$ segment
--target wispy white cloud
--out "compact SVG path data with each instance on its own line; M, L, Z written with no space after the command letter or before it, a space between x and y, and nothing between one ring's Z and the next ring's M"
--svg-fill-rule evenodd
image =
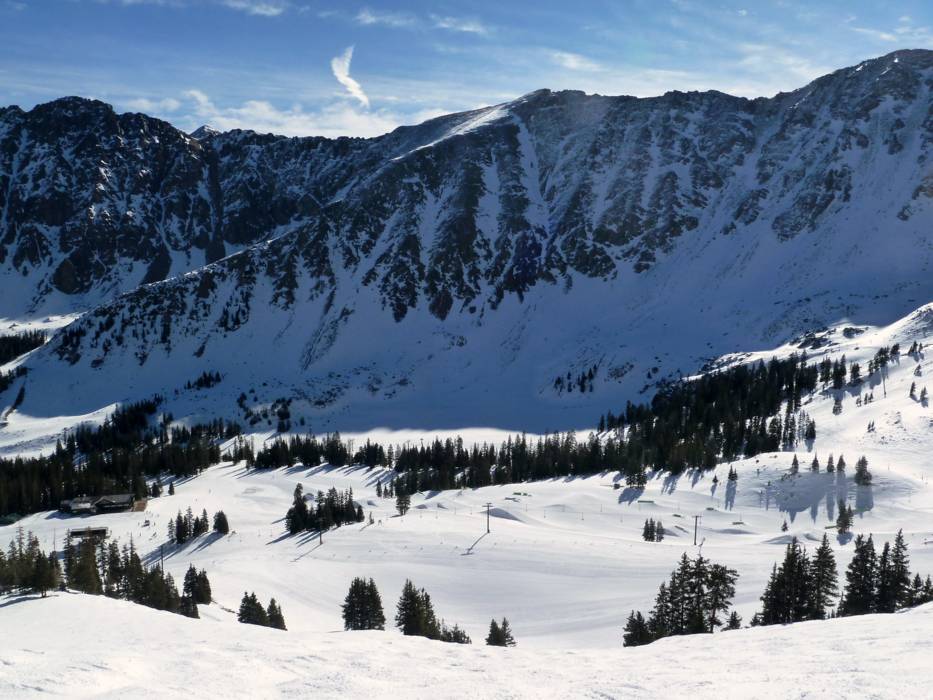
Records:
M899 17L897 26L892 30L850 25L849 27L851 31L870 37L878 41L888 43L897 43L909 48L928 48L933 47L933 30L929 27L915 24L909 15Z
M474 19L449 16L430 15L434 27L451 31L481 35L487 35L491 32L488 27L478 20Z
M229 8L245 12L248 14L267 17L273 17L278 16L285 12L290 6L289 0L221 0L222 4Z
M370 104L369 99L358 82L350 76L350 66L353 54L354 47L350 45L341 55L334 57L331 61L331 68L334 75L338 82L344 86L352 97L356 99L362 106L368 108Z
M558 65L569 70L593 72L603 70L603 67L598 63L587 58L579 54L565 51L553 51L550 55L551 60Z
M415 123L440 115L444 111L437 109L425 109L413 114L402 114L387 110L361 110L345 102L333 103L314 110L307 110L297 104L285 109L279 109L266 100L248 100L237 106L218 107L205 92L197 89L189 89L184 94L187 112L173 121L190 130L205 123L223 131L234 129L249 129L262 133L266 132L290 136L319 135L333 137L347 135L367 137L381 135L405 123Z
M368 26L377 25L381 25L394 28L404 28L416 26L418 22L416 17L404 13L384 12L363 8L357 14L354 19L359 24Z
M774 44L743 43L738 45L737 49L741 57L738 64L744 68L750 70L761 76L772 76L776 73L792 76L795 80L802 84L813 80L820 76L831 72L832 68L814 62L810 59Z
M180 108L181 104L176 98L167 97L159 100L154 100L147 98L137 98L128 100L124 104L127 108L149 114L161 114L174 112Z
M880 30L864 27L852 26L851 30L857 33L871 37L886 42L894 42L898 41L898 37L892 33Z

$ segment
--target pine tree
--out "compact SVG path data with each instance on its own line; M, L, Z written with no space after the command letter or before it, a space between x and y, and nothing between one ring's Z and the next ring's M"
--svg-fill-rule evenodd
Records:
M883 546L881 555L878 559L876 573L876 584L874 601L872 607L875 612L884 613L893 613L897 607L897 592L893 576L890 546L886 541Z
M213 521L213 530L223 536L229 534L229 524L225 514L222 510L215 513Z
M306 501L304 497L302 484L298 483L295 488L293 498L293 504L286 515L286 523L290 534L295 534L308 528L309 524L309 513Z
M281 609L276 602L274 598L272 598L267 609L266 614L269 626L275 629L286 630L286 624Z
M238 615L238 622L263 626L268 626L269 622L268 615L266 611L258 600L255 593L244 593L241 603Z
M736 611L733 610L728 619L725 629L728 630L736 630L741 628L741 624L742 620Z
M400 516L404 516L410 508L410 497L404 489L396 487L396 507Z
M849 532L853 521L853 517L851 507L847 507L845 501L840 498L838 502L837 510L838 510L836 521L836 528L839 535L845 534Z
M84 593L98 595L102 593L102 585L99 573L99 568L94 544L92 540L86 539L81 542L70 577L68 581L69 587Z
M59 582L56 573L55 559L45 555L41 552L37 552L35 556L33 568L31 576L30 587L33 591L38 593L44 598L49 590L56 588Z
M516 645L507 619L503 618L500 624L495 619L491 620L489 631L486 640L486 645L504 647Z
M380 595L372 578L368 581L361 578L355 578L351 583L349 591L342 607L342 612L345 630L384 630L385 618Z
M876 574L877 565L874 547L871 535L866 539L861 535L857 535L855 542L855 552L846 572L846 585L840 607L840 614L844 616L866 614L872 612L875 600Z
M911 603L911 586L908 553L902 530L899 530L896 536L891 558L891 573L894 590L895 603L897 608L908 607Z
M489 631L485 640L487 645L492 646L504 646L504 643L500 627L497 621L493 618L490 624Z
M872 476L868 468L868 461L864 455L857 460L855 476L854 479L856 484L863 486L870 486L872 481Z
M175 491L174 482L175 481L170 482L169 487L168 494L171 495L175 495Z
M830 606L830 602L838 593L838 576L835 558L828 540L828 536L824 533L822 541L815 553L811 563L811 572L810 619L824 619Z
M179 601L179 613L184 616L197 619L199 617L199 613L196 602L190 596L183 595Z

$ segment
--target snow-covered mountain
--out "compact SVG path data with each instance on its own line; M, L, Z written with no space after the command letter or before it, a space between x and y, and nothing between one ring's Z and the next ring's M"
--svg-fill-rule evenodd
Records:
M770 347L830 322L889 323L930 300L933 214L933 51L902 51L835 72L791 93L753 101L717 93L673 93L646 99L537 91L508 104L436 119L374 139L290 139L244 132L183 134L165 123L71 97L24 113L13 107L0 113L0 196L4 302L0 314L12 317L89 303L149 282L86 313L31 357L24 413L39 415L83 414L119 400L166 391L176 415L237 413L236 396L255 407L283 397L315 430L484 425L542 430L592 424L597 414L725 352ZM170 393L205 370L220 371L225 380L211 391ZM582 393L576 380L593 372Z

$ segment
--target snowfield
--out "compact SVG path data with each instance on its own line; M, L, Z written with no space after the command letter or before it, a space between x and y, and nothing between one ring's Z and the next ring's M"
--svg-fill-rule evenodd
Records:
M631 609L649 611L657 589L684 552L731 566L740 572L734 605L746 624L757 609L768 575L794 535L811 550L828 532L842 577L854 549L850 537L838 538L833 527L838 499L845 498L857 511L852 534L873 533L877 548L903 528L914 573L933 574L933 503L929 459L933 435L933 410L907 394L913 381L919 392L933 372L930 354L906 355L911 341L933 341L933 309L927 306L888 327L834 327L808 340L811 361L846 356L865 365L879 347L900 341L902 354L885 373L843 392L842 413L835 415L831 393L815 393L802 407L817 423L816 443L797 445L800 474L788 475L792 452L767 453L704 472L652 473L644 493L625 488L617 473L413 495L410 513L397 517L393 500L376 496L377 484L393 477L389 469L319 465L257 471L226 462L176 484L176 494L149 500L145 511L78 518L42 512L0 529L0 545L14 538L17 526L36 533L45 549L60 549L68 528L105 525L122 545L132 539L150 566L164 556L164 567L180 582L189 564L208 570L214 601L196 622L122 602L63 593L46 600L0 600L0 698L35 695L176 696L199 691L210 696L531 697L924 697L933 678L929 660L932 607L888 615L668 639L638 649L621 648L622 626ZM375 579L390 623L406 577L430 593L438 616L464 627L475 643L469 648L403 637L392 628L383 633L343 633L340 605L354 576ZM348 487L374 521L325 532L322 543L314 534L286 535L284 517L299 481L307 492ZM181 547L165 546L169 519L190 506L195 512L225 510L233 530L229 536L205 535ZM244 591L255 591L264 603L274 596L283 607L288 633L239 625L234 612ZM519 647L503 651L482 646L491 617L510 619ZM22 430L22 451L41 449L41 435L30 432L26 417L13 413L9 431ZM647 517L661 520L668 534L662 543L643 542L640 532ZM855 461L864 453L875 479L871 488L853 484ZM726 357L724 363L787 355L799 342L770 351ZM844 476L824 472L829 453L849 464ZM377 436L399 442L417 439L415 432ZM470 439L501 439L501 432L474 431ZM871 393L875 401L858 406L855 398ZM732 466L739 475L734 487L725 477ZM809 472L814 454L820 458L820 473ZM488 535L485 503L491 503Z
M323 698L639 698L743 698L927 698L933 675L930 665L933 604L891 616L870 616L737 631L714 635L668 638L646 647L592 651L508 649L447 644L385 632L324 633L279 631L251 626L193 620L120 601L74 594L57 594L45 600L0 599L5 631L13 631L16 644L0 646L0 693L2 697L124 698L128 697Z

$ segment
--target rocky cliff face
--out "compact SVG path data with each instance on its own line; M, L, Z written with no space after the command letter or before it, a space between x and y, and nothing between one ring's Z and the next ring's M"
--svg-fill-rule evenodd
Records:
M283 393L296 390L321 411L364 398L417 394L411 379L436 367L436 378L449 376L451 356L475 373L483 353L495 355L498 369L483 368L476 381L518 373L527 396L549 398L554 376L600 365L604 400L630 395L649 378L692 368L730 338L774 338L848 314L874 317L928 301L933 189L933 51L903 51L836 72L791 93L753 101L717 93L673 93L647 99L539 91L503 105L437 119L375 139L291 139L244 132L208 133L198 140L143 115L116 115L104 104L67 98L24 113L13 107L0 113L0 262L32 285L30 304L99 298L153 281L95 309L58 335L44 355L48 361L99 368L152 367L156 357L220 365L238 354L276 347ZM665 324L695 324L699 313L708 313L674 360L653 352L672 340ZM652 359L639 368L630 345L636 336ZM235 363L263 377L245 355ZM552 330L549 348L535 346Z

